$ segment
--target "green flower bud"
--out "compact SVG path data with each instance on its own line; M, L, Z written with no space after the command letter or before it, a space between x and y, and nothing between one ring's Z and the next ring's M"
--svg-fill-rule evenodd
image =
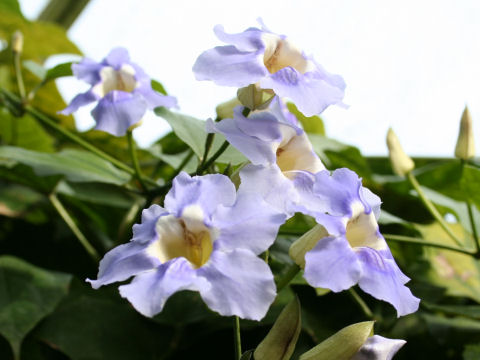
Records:
M398 138L394 132L391 128L389 128L386 139L389 152L390 161L392 166L393 172L398 175L404 176L408 173L415 168L414 162L404 151L400 143Z
M11 41L12 41L12 48L13 52L17 53L21 53L23 49L23 34L18 30L13 33Z
M309 251L313 249L319 240L328 236L329 234L323 226L317 224L317 225L310 230L304 234L291 245L289 251L289 255L295 263L303 269L305 266L305 254Z
M472 119L469 111L467 105L463 112L460 123L460 128L455 150L455 157L465 160L475 157L475 152L474 139L472 125Z

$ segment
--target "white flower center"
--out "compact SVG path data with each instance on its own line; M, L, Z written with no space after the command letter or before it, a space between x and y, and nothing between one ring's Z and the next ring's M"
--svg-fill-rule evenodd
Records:
M157 222L156 229L159 238L148 247L147 252L149 255L157 258L163 263L174 258L181 257L186 258L196 269L202 266L208 261L213 249L213 242L216 237L215 230L207 227L203 222L203 211L198 205L192 205L185 208L180 218L177 218L173 215L162 216Z
M353 216L348 221L346 227L346 237L349 243L353 248L358 247L369 247L378 250L385 249L385 243L379 235L378 230L378 225L373 211L366 215L363 204L357 202L352 207Z
M287 39L283 39L277 35L269 33L265 33L261 36L265 46L264 59L263 57L264 64L270 73L274 73L286 67L290 66L294 68L302 74L306 72L310 66L309 61L305 59L300 49L299 49Z
M131 65L125 64L119 69L121 70L116 70L112 67L108 66L102 68L100 72L101 82L93 88L93 92L94 92L101 97L103 97L111 91L117 90L118 91L131 92L137 87L137 83L135 77L135 71Z

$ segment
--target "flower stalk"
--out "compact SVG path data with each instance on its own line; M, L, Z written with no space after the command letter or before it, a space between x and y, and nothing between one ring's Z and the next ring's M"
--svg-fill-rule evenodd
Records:
M136 177L139 183L142 190L146 192L148 189L144 181L143 182L143 177L141 171L136 152L135 142L133 138L133 131L128 129L127 134L127 138L129 149L130 154L132 161L135 173L135 177Z
M242 355L241 342L240 322L238 316L234 316L234 338L235 356L235 360L240 360Z

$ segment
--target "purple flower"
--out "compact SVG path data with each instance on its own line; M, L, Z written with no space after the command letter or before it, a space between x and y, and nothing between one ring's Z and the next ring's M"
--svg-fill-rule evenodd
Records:
M371 337L370 336L357 352L350 360L391 360L393 357L406 342L407 341L396 339L389 339L378 335L375 335Z
M297 196L291 180L300 172L305 171L315 173L325 169L324 165L315 153L306 134L297 124L295 117L284 108L279 98L275 97L267 110L253 112L246 118L242 113L243 108L239 106L234 109L234 117L230 119L225 119L217 123L207 119L207 132L214 132L223 134L228 141L251 161L252 165L247 165L240 174L242 180L241 191L250 191L263 194L266 201L282 212L288 213L289 203L295 201Z
M404 284L410 280L398 267L385 240L379 231L377 220L380 210L380 199L366 188L362 187L361 181L355 173L347 169L338 169L331 176L327 170L313 175L304 172L294 180L300 197L295 210L315 217L318 225L292 245L289 253L297 263L304 268L304 276L308 283L315 287L328 288L337 293L358 284L361 289L374 297L391 303L396 309L399 316L414 312L418 309L419 301Z
M66 115L74 112L80 107L98 101L97 105L91 113L96 122L96 129L104 131L116 136L123 136L129 127L140 122L147 109L152 109L160 106L173 107L177 105L176 98L169 96L165 96L153 90L151 86L151 80L139 66L130 61L127 50L123 48L115 48L99 63L87 58L72 66L73 73L79 79L88 83L92 86L87 92L76 95L67 108L59 113Z
M333 104L343 105L342 100L344 96L345 83L339 75L333 75L325 71L311 56L307 56L300 50L284 35L278 35L270 31L262 24L262 29L250 28L241 33L235 34L229 34L225 33L222 26L218 25L213 29L218 39L230 45L216 47L202 53L192 68L197 80L211 80L220 85L242 87L256 83L263 89L272 89L277 95L291 99L306 116L310 116L321 113L324 109Z
M186 290L198 291L205 302L211 309L225 316L236 315L242 318L258 320L264 317L276 294L273 276L267 264L257 256L273 243L279 227L285 220L285 216L273 210L255 194L236 194L235 187L228 177L217 174L191 178L187 173L180 173L174 180L172 188L165 198L165 209L155 204L142 212L142 223L133 227L133 239L128 243L117 247L107 253L101 262L97 280L88 280L94 288L135 276L130 284L119 286L120 294L129 300L138 311L147 316L153 316L161 311L167 299L177 291Z

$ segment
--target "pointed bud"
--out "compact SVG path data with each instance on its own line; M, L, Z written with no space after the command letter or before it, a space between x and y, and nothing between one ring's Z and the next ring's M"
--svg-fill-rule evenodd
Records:
M305 265L305 255L308 251L312 250L319 241L329 235L325 228L318 224L310 230L304 234L290 246L289 255L295 263L304 269Z
M400 143L398 138L394 132L390 127L387 133L387 144L389 151L389 155L392 167L394 173L401 176L405 176L409 172L414 169L415 166L413 161L404 151Z
M14 53L21 53L23 49L23 34L18 30L13 33L11 41L12 41L12 49Z
M461 118L460 125L459 133L455 150L455 157L465 160L469 159L475 156L475 150L471 116L467 106L466 106L463 113Z
M273 99L274 95L268 91L260 88L255 84L248 85L249 86L238 89L237 94L238 99L242 105L250 109L250 110L265 109Z

